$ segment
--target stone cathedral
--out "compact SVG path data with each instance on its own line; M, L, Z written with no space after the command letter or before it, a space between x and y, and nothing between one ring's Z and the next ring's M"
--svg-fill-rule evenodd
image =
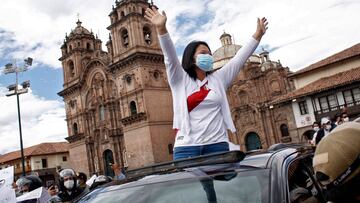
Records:
M78 20L76 27L67 35L61 47L62 55L59 60L62 62L64 82L62 91L57 94L64 98L68 131L67 140L70 144L70 150L71 163L75 170L89 174L96 173L112 175L111 164L116 163L126 168L131 169L154 163L171 160L174 137L172 126L172 99L166 76L165 67L155 28L143 17L145 11L150 5L147 0L124 0L116 3L109 15L111 24L106 28L110 31L109 39L106 43L107 51L102 51L102 41L95 35L87 29Z
M171 160L174 137L174 132L172 128L172 96L167 80L163 58L155 28L143 17L145 10L152 4L145 0L124 0L116 1L110 14L110 24L107 28L110 32L108 41L106 43L107 51L102 51L102 41L78 21L75 28L67 35L61 48L62 54L59 60L62 62L64 82L62 91L57 94L64 98L68 131L67 140L70 144L70 161L75 170L89 174L95 173L113 175L111 164L116 163L128 169L132 169L155 163ZM298 137L289 134L289 130L296 128L291 108L272 108L270 102L294 89L292 82L286 78L292 72L282 66L280 62L271 61L267 51L263 51L260 55L253 54L244 66L239 75L228 90L229 101L233 119L237 130L236 134L230 134L230 140L234 143L240 145L242 151L247 151L266 148L275 143L284 142L298 141ZM234 44L230 35L225 32L220 38L222 46L213 53L215 68L221 68L242 46Z

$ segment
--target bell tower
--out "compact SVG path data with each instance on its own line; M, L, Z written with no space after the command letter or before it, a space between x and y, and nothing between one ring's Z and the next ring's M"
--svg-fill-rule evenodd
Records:
M116 1L110 14L110 26L107 27L110 32L109 41L106 43L111 62L109 69L113 74L116 79L120 103L121 121L123 128L127 163L129 168L133 168L164 161L172 160L172 149L174 140L172 128L172 107L171 92L167 82L165 66L155 27L144 18L145 9L153 4L145 0L126 0Z

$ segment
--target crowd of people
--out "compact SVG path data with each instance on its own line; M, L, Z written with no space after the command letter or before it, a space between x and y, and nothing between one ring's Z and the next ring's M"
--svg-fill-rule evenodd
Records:
M35 190L43 186L47 192L49 197L46 202L54 203L67 202L72 202L78 199L87 193L102 185L110 182L114 180L122 180L126 178L122 169L119 164L112 164L112 168L114 172L115 176L113 177L102 175L98 175L94 174L92 179L88 179L87 174L80 172L76 173L73 169L63 169L58 172L59 178L60 176L59 184L53 184L45 188L42 181L37 174L33 174L21 177L13 183L13 187L16 192L16 196L19 197ZM35 203L39 201L36 199L28 199L22 203Z
M313 123L312 127L314 131L314 133L312 137L309 141L312 145L316 145L334 129L341 124L349 122L349 118L347 112L343 112L340 114L335 114L335 116L331 119L328 117L323 117L320 122L316 121Z

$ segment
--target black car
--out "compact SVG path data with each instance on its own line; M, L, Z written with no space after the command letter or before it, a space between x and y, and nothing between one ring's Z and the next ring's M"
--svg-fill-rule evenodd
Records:
M127 179L122 181L113 182L95 190L82 197L78 202L91 203L119 202L124 203L179 203L187 202L191 203L196 202L202 203L216 202L220 203L225 202L247 203L270 202L272 203L293 202L313 196L321 196L320 188L314 178L312 166L312 159L314 151L314 147L295 144L291 145L278 144L265 151L261 151L245 154L240 151L234 151L174 161L150 166L130 171L127 172Z

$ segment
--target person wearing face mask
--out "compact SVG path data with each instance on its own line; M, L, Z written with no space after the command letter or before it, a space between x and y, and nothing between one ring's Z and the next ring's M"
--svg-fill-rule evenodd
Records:
M227 89L238 74L244 64L254 51L258 45L267 28L267 18L257 19L257 29L253 36L249 40L227 64L217 71L213 71L213 59L211 51L207 43L202 41L194 41L188 44L184 51L181 65L178 59L175 48L166 27L166 22L167 18L165 12L159 13L155 7L145 10L145 18L148 20L156 27L160 43L161 48L163 52L167 75L172 94L174 115L173 120L173 127L176 132L173 157L175 160L217 152L225 151L229 151L229 140L227 130L235 131L226 94Z
M58 196L61 200L63 202L72 201L74 200L81 195L83 191L82 189L78 187L77 182L77 178L75 172L71 169L63 169L60 173L60 186Z
M16 185L18 189L18 193L17 196L19 196L32 191L40 187L42 187L42 182L40 178L34 175L28 175L24 177L20 177L16 182Z
M315 121L312 126L312 127L314 131L314 133L312 139L310 140L310 144L315 145L317 134L320 129L319 124L320 123Z
M317 133L315 140L315 144L318 145L318 143L330 133L334 128L331 124L331 122L328 117L323 117L321 120L321 128Z
M346 112L343 112L341 115L341 121L344 123L349 122L349 118Z

